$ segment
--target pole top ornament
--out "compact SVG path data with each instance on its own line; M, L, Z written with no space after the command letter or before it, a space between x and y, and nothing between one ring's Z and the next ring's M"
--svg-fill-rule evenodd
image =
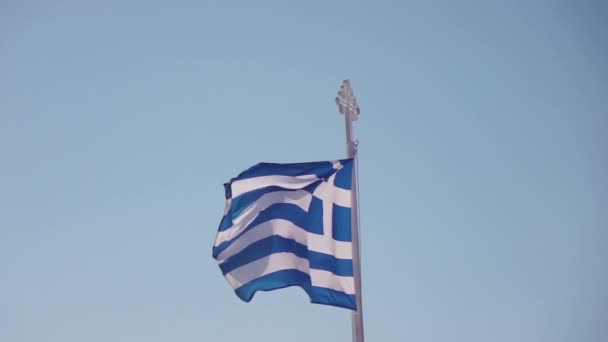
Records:
M351 84L349 79L343 81L335 101L338 106L340 113L349 116L350 120L355 121L358 117L360 113L360 109L355 96L354 95Z

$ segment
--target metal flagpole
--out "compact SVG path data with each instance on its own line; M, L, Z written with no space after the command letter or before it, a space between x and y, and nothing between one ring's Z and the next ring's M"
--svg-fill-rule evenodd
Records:
M357 147L358 141L353 140L353 127L352 123L357 119L360 113L360 109L351 87L350 80L344 80L336 98L336 103L339 107L339 111L345 116L346 134L347 156L354 159L354 164L351 194L352 198L352 210L351 218L352 226L351 230L352 240L354 274L356 306L356 310L352 312L352 328L353 342L364 342L363 316L361 278L360 245L359 237L360 233L359 226L358 181Z

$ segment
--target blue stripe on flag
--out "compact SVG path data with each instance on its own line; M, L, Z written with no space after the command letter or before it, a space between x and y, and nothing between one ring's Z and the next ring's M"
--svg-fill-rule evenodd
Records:
M321 287L313 286L312 285L311 292L314 295L310 295L312 303L329 305L336 306L348 309L356 310L356 306L355 295L350 294L346 294L343 292Z
M288 252L302 258L308 259L310 264L310 269L317 269L326 270L340 276L353 276L353 267L351 259L340 259L330 255L313 251L309 251L307 246L299 243L294 240L274 235L253 243L237 254L231 257L220 265L223 274L229 273L235 269L251 262L275 253Z
M353 268L352 259L342 259L323 253L313 251L309 251L310 269L318 269L330 271L332 273L339 276L354 276Z
M340 229L343 227L351 227L351 215L352 211L351 208L348 208L333 204L332 209L332 236L335 240L352 242L351 229Z
M334 185L343 189L350 190L352 186L351 182L352 178L353 160L352 159L348 160L342 161L343 168L337 171L335 180Z
M331 162L325 161L320 162L300 163L283 164L271 163L259 163L241 173L236 177L232 179L232 181L251 178L255 177L283 175L286 176L294 176L315 174L320 178L325 178L335 171Z
M330 305L354 310L356 309L355 296L334 290L311 285L310 276L306 273L294 269L279 271L260 277L236 289L235 292L239 298L248 303L257 291L269 291L294 286L300 286L309 295L311 303Z
M294 240L281 237L282 236L272 236L251 244L241 252L231 257L220 265L221 271L225 274L239 267L274 253L284 252L288 252L302 258L307 258L308 250L306 246L298 243Z

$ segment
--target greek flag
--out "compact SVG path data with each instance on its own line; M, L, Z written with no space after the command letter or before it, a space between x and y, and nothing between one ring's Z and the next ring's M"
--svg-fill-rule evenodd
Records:
M257 291L267 291L298 285L307 292L312 303L331 305L356 310L353 271L351 229L351 190L353 159L335 161L285 164L261 163L253 166L225 184L226 202L225 212L220 224L213 248L213 257L218 261L221 271L240 298L248 303Z

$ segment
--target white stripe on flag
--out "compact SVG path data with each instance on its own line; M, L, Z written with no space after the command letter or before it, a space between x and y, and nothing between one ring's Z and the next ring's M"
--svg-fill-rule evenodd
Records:
M309 174L311 175L289 176L278 175L268 176L263 176L238 180L231 183L231 188L232 198L235 198L247 192L270 186L277 186L289 189L301 189L314 182L320 179L315 174Z
M261 197L249 207L242 212L238 217L233 220L233 226L223 231L218 232L214 246L216 247L226 241L230 241L243 231L251 222L253 222L260 212L266 209L273 204L284 203L288 203L296 205L303 210L308 211L313 196L308 192L303 190L297 190L295 191L278 191L265 194Z
M351 242L339 241L332 239L331 235L327 236L308 232L294 224L290 221L282 219L275 219L260 224L245 233L217 256L218 263L222 263L232 256L237 254L250 245L265 238L275 235L294 240L299 243L307 246L309 250L330 255L340 259L352 259L352 246Z
M307 259L298 257L291 253L275 253L242 266L226 274L225 277L234 289L236 289L245 284L262 276L283 270L295 269L310 275L312 285L343 292L347 294L355 294L354 285L354 278L346 276L338 276L328 271L309 268L309 260Z

